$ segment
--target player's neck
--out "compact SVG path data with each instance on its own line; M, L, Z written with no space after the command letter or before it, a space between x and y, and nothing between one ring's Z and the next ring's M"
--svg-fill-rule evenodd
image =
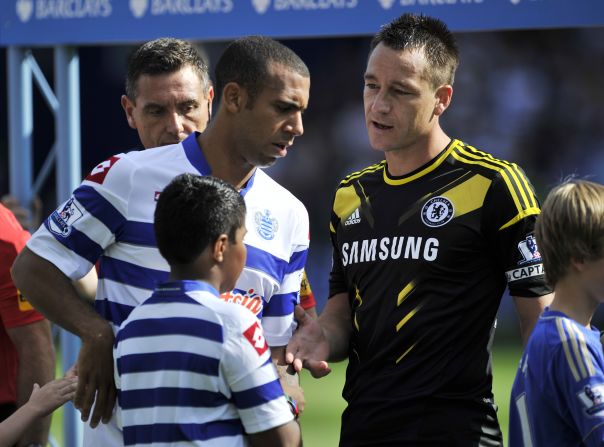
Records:
M585 292L579 282L573 280L572 275L564 278L556 284L555 293L554 298L550 307L551 310L559 311L565 314L582 325L589 328L591 320L599 303L591 299Z
M444 148L450 143L451 139L439 127L429 135L420 139L413 144L397 150L393 150L385 152L385 158L388 164L388 173L392 176L401 176L406 175L414 171L428 163L441 153Z
M214 276L216 275L208 274L200 275L199 269L191 264L187 264L185 265L172 265L169 277L169 281L201 281L210 285L219 292L220 289L220 280Z
M230 135L225 135L220 127L210 126L207 130L198 136L198 143L201 148L205 158L211 169L212 175L221 179L231 184L239 190L242 189L254 173L255 167L242 162L242 160L235 157L230 144Z

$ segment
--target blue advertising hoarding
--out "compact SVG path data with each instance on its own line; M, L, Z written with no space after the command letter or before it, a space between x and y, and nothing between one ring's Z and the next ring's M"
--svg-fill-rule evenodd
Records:
M423 13L444 19L453 31L476 31L480 30L604 26L604 0L4 0L0 13L0 46L25 46L78 45L142 41L160 36L171 36L190 39L227 39L250 34L262 34L278 37L307 37L361 35L372 34L384 23L405 12Z

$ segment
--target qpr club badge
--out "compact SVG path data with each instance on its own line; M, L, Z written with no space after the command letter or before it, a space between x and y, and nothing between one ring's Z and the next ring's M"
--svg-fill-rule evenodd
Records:
M259 212L261 211L256 212L255 217L256 230L261 237L266 240L271 240L274 238L279 226L277 219L273 217L268 209L263 210L265 211Z
M452 219L454 215L454 207L451 201L445 197L441 196L437 196L427 201L423 206L421 212L421 217L424 224L430 227L439 227L444 225Z

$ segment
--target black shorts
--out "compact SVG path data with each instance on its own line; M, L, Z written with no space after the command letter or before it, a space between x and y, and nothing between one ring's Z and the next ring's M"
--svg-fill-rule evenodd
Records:
M431 398L419 405L406 405L402 403L392 408L379 410L368 408L350 411L351 407L347 408L342 417L341 447L429 446L434 447L503 447L502 436L498 422L496 405L486 400L439 399Z

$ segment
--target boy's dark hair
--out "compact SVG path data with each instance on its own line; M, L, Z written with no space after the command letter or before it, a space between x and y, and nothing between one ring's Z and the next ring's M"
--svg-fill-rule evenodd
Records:
M542 256L546 277L550 285L554 287L569 271L572 261L594 261L604 256L604 186L590 181L570 178L551 190L543 205L541 213L536 220L535 235L539 252Z
M193 261L222 234L228 234L229 240L234 241L236 231L244 225L246 208L244 200L234 187L220 179L210 176L201 176L190 174L181 174L173 179L166 187L160 195L154 215L154 228L159 251L169 264L186 264Z
M137 95L137 83L142 74L151 76L174 73L187 66L191 66L198 75L203 85L203 89L206 95L211 84L208 66L194 46L186 41L173 38L160 38L146 42L139 47L129 56L125 88L126 94L131 101L135 102Z
M246 90L250 99L246 107L251 108L256 98L263 88L265 81L269 76L269 66L270 62L282 65L304 77L311 77L308 68L298 55L286 46L271 38L262 36L248 36L233 41L226 49L220 58L215 68L216 90L220 94L228 83L235 82Z
M446 84L453 85L455 72L459 62L459 51L454 37L445 23L440 20L422 15L406 13L381 28L371 41L370 53L381 43L394 50L422 50L428 63L426 77L434 88Z

